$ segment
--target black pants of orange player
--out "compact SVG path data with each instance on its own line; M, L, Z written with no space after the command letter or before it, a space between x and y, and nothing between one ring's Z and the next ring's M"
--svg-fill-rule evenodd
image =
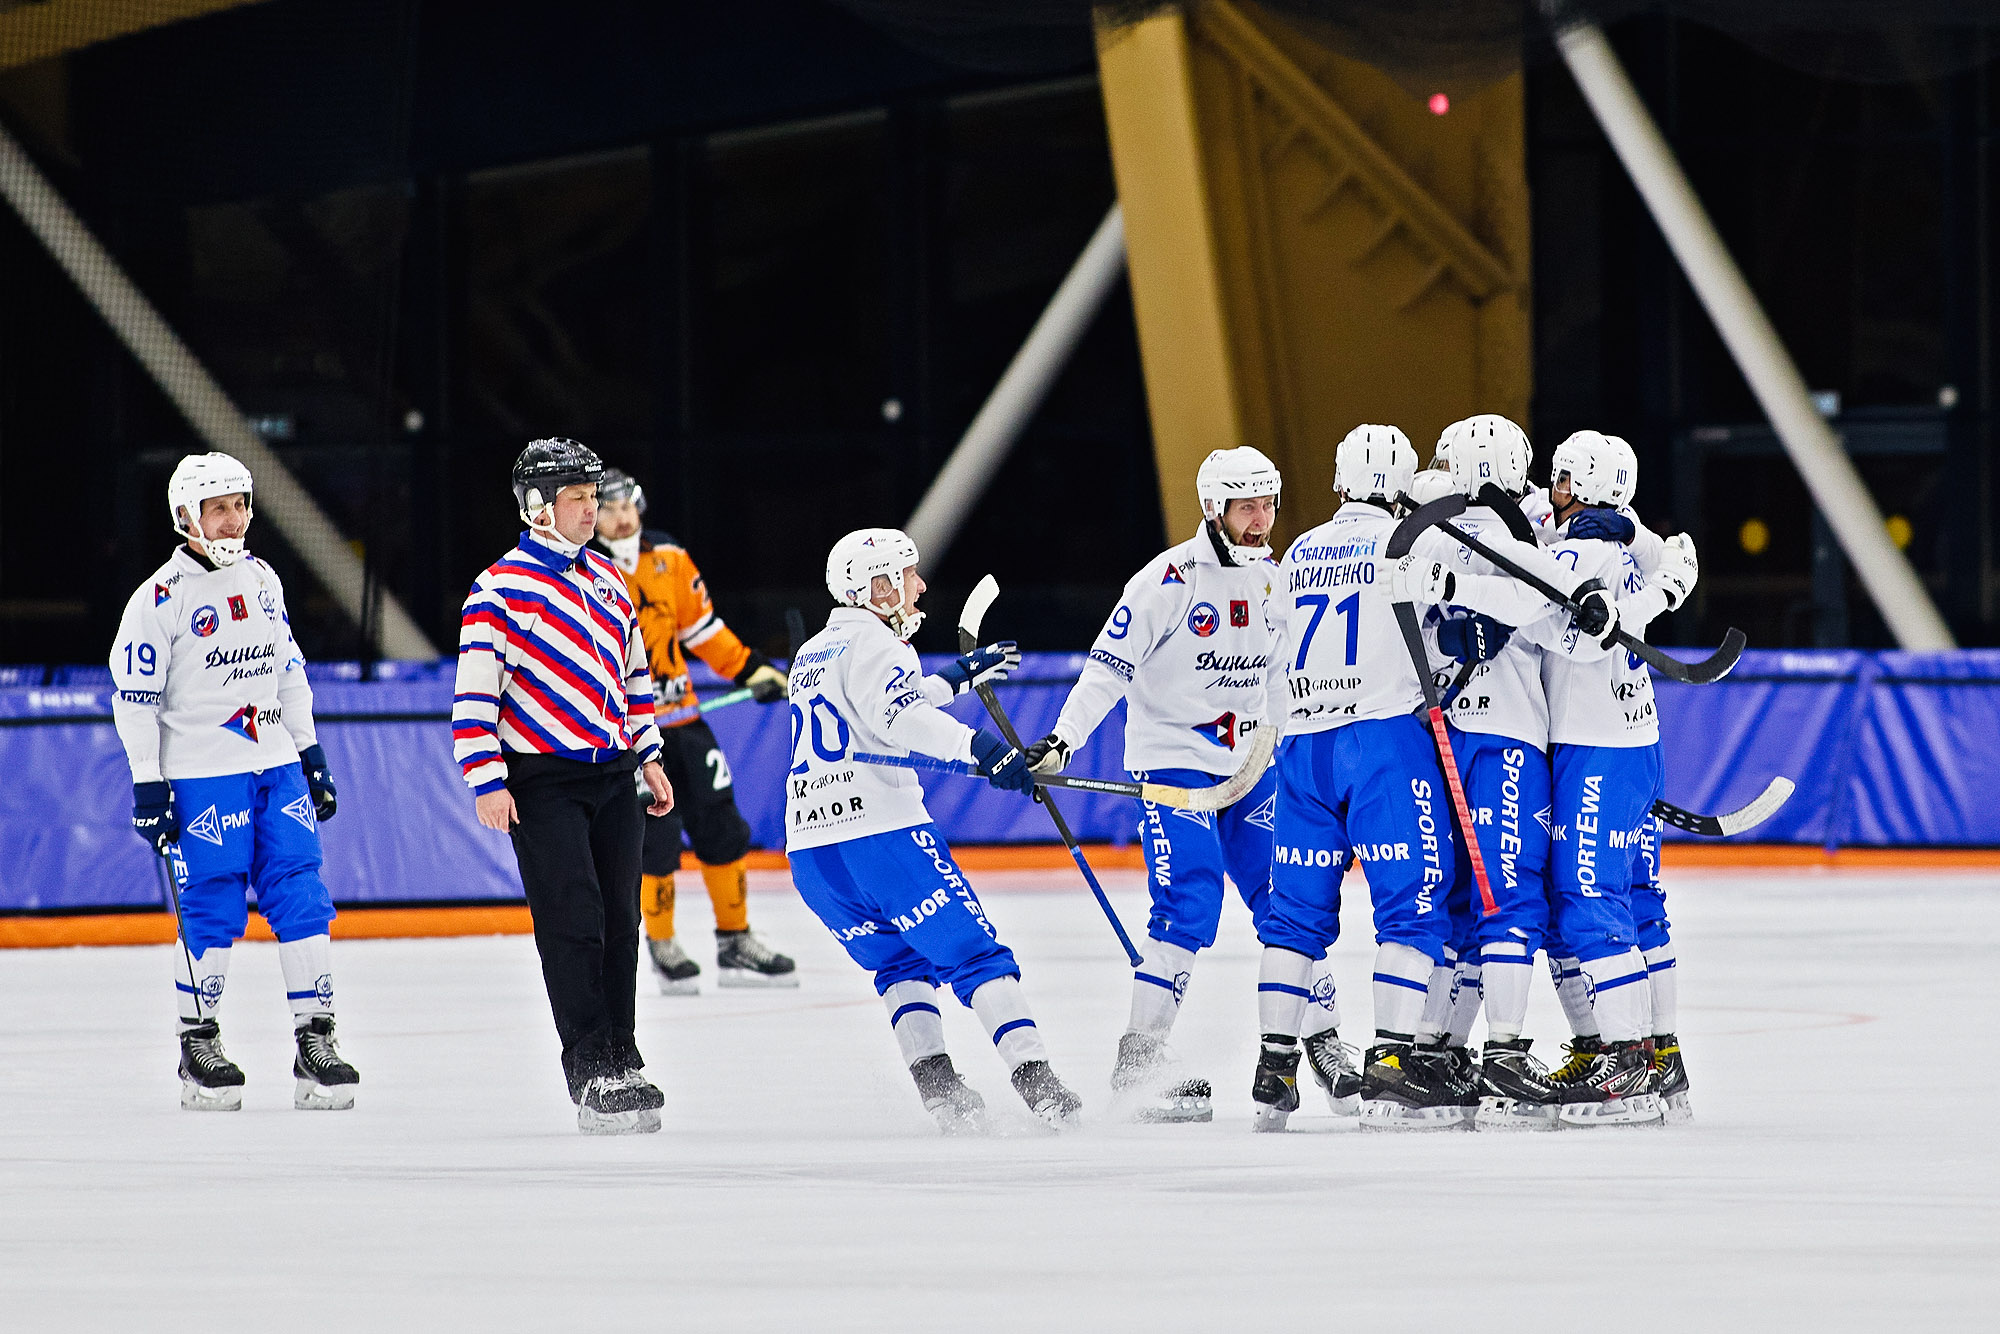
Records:
M511 836L532 918L547 993L562 1048L562 1063L573 1101L592 1077L644 1066L634 1041L637 962L641 919L639 897L643 810L633 801L636 757L629 754L602 765L545 755L508 754L508 785L519 814Z
M675 794L675 807L667 816L645 818L643 870L647 876L672 876L680 864L684 829L698 861L705 866L725 866L747 855L753 832L735 803L733 781L715 735L707 723L699 720L662 730L662 766ZM642 810L650 801L650 796L637 799Z

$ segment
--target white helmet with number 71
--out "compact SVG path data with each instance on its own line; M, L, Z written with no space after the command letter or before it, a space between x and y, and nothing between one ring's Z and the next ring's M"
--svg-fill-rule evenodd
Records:
M899 529L870 528L853 531L836 542L829 553L826 570L826 586L835 600L843 605L871 610L884 618L892 632L905 641L911 639L925 616L905 601L904 572L919 563L919 552L913 540ZM879 577L889 581L895 600L892 606L875 602L874 580Z
M219 451L184 457L173 471L166 489L174 529L183 538L197 543L217 567L233 565L245 554L245 538L206 538L200 522L204 500L241 493L245 498L246 522L251 510L253 479L247 467L234 457Z
M1241 565L1250 565L1271 555L1268 545L1242 546L1231 541L1223 517L1231 501L1270 496L1275 508L1281 500L1282 476L1270 459L1254 447L1242 446L1212 451L1204 460L1197 471L1196 487L1205 520L1216 526L1217 537L1228 549L1231 558Z
M1441 434L1440 447L1448 454L1451 476L1458 492L1475 497L1487 483L1497 484L1508 495L1518 497L1526 492L1533 449L1521 428L1510 420L1497 414L1479 414L1452 424Z
M1350 431L1337 447L1333 480L1334 488L1350 500L1378 499L1393 504L1410 489L1416 470L1416 456L1411 442L1401 430L1391 425L1363 424Z

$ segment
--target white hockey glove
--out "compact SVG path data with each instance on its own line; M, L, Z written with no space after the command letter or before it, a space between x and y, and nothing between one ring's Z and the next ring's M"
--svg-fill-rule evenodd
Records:
M1398 560L1389 567L1387 584L1391 600L1432 605L1451 601L1456 589L1455 576L1442 561L1412 553Z
M1666 539L1662 547L1659 566L1649 580L1649 585L1665 594L1668 611L1679 609L1698 580L1698 562L1694 544L1685 533Z
M1520 507L1524 515L1539 529L1543 529L1553 512L1553 507L1545 488L1536 487L1530 490L1520 502Z
M1023 754L1031 771L1038 774L1051 775L1061 773L1066 767L1072 755L1072 746L1053 730L1048 736L1028 747Z

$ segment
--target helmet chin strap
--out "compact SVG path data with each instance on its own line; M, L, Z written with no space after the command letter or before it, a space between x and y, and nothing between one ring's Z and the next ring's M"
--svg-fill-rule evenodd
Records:
M570 542L553 525L553 503L546 503L536 512L521 510L521 517L528 525L531 532L546 545L567 557L574 558L581 552L583 544ZM550 517L546 524L538 522L534 516L538 513Z
M246 538L242 536L231 538L209 538L202 531L198 522L191 519L187 526L180 530L182 536L218 569L233 566L246 554ZM181 512L187 513L184 507Z
M1235 566L1249 566L1272 554L1268 545L1246 546L1231 541L1227 534L1227 527L1219 515L1206 521L1211 540L1220 555Z

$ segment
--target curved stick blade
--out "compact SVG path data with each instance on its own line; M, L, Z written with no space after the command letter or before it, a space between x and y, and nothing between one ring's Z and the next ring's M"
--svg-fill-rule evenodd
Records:
M1746 831L1764 822L1786 803L1796 787L1792 779L1781 776L1773 778L1761 794L1751 802L1736 810L1716 817L1723 836L1729 836Z
M989 572L977 583L961 609L958 625L962 651L977 646L980 629L984 616L999 594L999 590L996 579Z
M1232 805L1250 792L1260 780L1270 764L1278 738L1278 728L1266 726L1255 730L1250 748L1239 768L1223 782L1209 788L1192 790L1184 808L1195 811L1216 811Z
M1714 654L1700 662L1687 665L1684 680L1694 684L1710 684L1727 675L1736 664L1747 643L1747 638L1741 630L1733 626L1728 628L1721 644Z

